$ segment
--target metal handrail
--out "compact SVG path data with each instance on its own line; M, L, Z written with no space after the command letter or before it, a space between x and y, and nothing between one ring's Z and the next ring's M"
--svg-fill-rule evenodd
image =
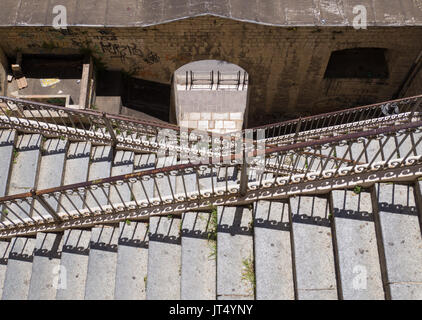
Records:
M266 140L275 142L278 140L283 140L295 141L300 132L307 132L311 135L318 135L323 128L331 128L338 131L339 126L347 127L347 124L356 123L361 123L363 127L370 125L371 120L375 122L378 119L385 123L390 123L396 119L399 114L406 114L407 116L405 120L410 121L422 111L421 107L422 101L422 95L410 97L374 104L356 107L343 110L320 114L266 125L254 127L246 130L251 130L255 136L258 130L265 130L265 136ZM245 129L241 132L245 135Z
M216 135L206 131L179 127L171 124L139 120L123 116L110 114L93 110L79 110L63 107L0 96L0 127L15 129L25 132L38 133L53 137L64 137L74 140L90 141L94 143L110 145L115 147L143 152L173 151L179 154L200 154L194 149L199 138L207 137L209 146L221 144L226 137ZM163 134L164 143L157 140ZM181 145L182 141L184 146L175 147L175 143ZM166 132L170 133L169 137L165 136Z
M388 126L393 125L397 122L418 121L422 96L418 96L334 112L258 127L215 137L209 132L184 128L169 124L156 122L138 120L118 115L113 115L92 110L79 110L5 97L0 97L0 124L22 130L42 133L46 135L57 136L65 136L71 139L89 140L93 142L115 146L121 148L144 152L170 151L185 155L200 154L192 147L196 142L198 137L208 137L208 149L213 149L212 158L223 154L222 147L220 151L214 147L228 140L232 141L241 135L247 143L252 135L252 147L256 147L258 137L257 130L264 130L265 143L270 147L282 144L288 145L297 142L329 136L343 129L346 133L355 132L373 126ZM164 130L168 130L174 133L173 140L165 143L158 143L157 136ZM182 147L174 147L175 142L179 144L182 140L190 142ZM385 115L385 110L390 109L399 114ZM236 153L234 148L225 152Z
M177 206L201 202L203 206L212 205L215 199L226 197L246 201L244 197L257 190L268 190L274 188L339 178L352 177L366 172L370 173L402 167L407 168L420 166L422 162L422 121L418 121L401 125L376 129L364 132L348 134L321 140L268 149L264 151L264 158L255 153L231 155L227 158L209 159L209 164L181 164L169 167L145 171L93 181L15 195L0 198L1 217L0 224L0 236L5 235L9 236L15 232L30 232L51 226L64 225L69 221L75 222L79 219L95 219L99 216L106 216L114 221L120 221L128 216L120 213L134 213L137 218L143 218L141 212L164 206ZM277 170L269 174L262 171L253 178L252 172L269 163L276 164ZM369 156L366 152L372 143L378 143L380 147L377 152ZM256 162L244 163L244 157L256 157ZM351 150L358 145L361 152L352 156ZM289 166L293 169L288 173L282 166ZM330 157L343 148L343 154ZM246 190L242 190L242 184L246 184ZM322 154L321 158L313 154Z

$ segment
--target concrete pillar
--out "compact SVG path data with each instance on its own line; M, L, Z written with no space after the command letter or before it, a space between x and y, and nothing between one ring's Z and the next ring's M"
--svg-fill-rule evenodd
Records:
M247 110L248 96L248 75L245 70L236 65L216 60L206 60L190 63L178 69L175 73L173 87L174 111L178 126L215 132L222 134L242 130Z
M8 64L7 59L1 48L0 49L0 95L4 96L6 95L7 77Z

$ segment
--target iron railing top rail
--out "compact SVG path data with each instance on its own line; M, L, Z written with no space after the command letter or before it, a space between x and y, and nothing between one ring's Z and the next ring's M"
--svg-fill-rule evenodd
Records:
M279 128L279 131L276 135L275 131L273 136L290 134L304 131L308 131L329 126L333 126L365 120L373 119L394 114L409 112L413 113L422 111L421 107L422 99L422 95L415 96L409 97L373 104L355 107L331 112L310 116L297 118L295 119L259 126L244 130L242 132L243 134L247 130L251 130L255 131L260 130L264 130L268 131L275 128ZM281 132L280 128L286 128L291 127L289 131ZM356 115L361 115L358 119ZM268 138L268 132L265 137Z
M113 119L130 122L142 125L169 129L180 130L181 127L173 124L168 123L143 120L125 116L106 113L88 109L73 109L66 107L57 106L49 104L14 98L10 97L0 96L0 103L9 101L37 106L52 110L84 115L89 116L106 117L109 119ZM240 132L244 133L248 130L270 129L270 128L290 125L300 122L304 123L313 121L356 112L360 111L378 109L378 110L384 106L398 103L405 104L418 101L418 107L422 102L422 95L415 96L392 100L374 104L355 107L311 116L303 117L265 125L258 126L251 128L245 129ZM213 133L207 131L194 129L188 129L192 131L207 133L210 135ZM238 134L239 132L231 132L233 133L222 134L222 136L229 135Z
M1 108L1 102L5 103L9 108L16 107L13 111L19 113L15 115L29 121L40 122L36 120L30 120L39 117L43 118L43 123L52 123L61 125L59 120L51 116L52 113L63 114L69 119L61 122L67 126L71 125L73 129L82 127L83 134L78 135L83 139L98 139L102 142L142 151L156 152L163 145L140 142L124 135L134 131L136 135L146 135L157 137L161 129L169 129L176 134L175 139L180 139L180 134L189 134L194 130L197 134L212 137L213 133L205 131L183 128L170 124L134 119L123 116L104 113L93 110L79 110L35 102L0 96L0 112L10 119L8 112ZM267 144L266 149L273 148L271 137L279 136L279 138L286 137L288 145L296 143L298 139L290 137L293 132L295 136L300 132L305 132L320 128L336 128L337 122L346 124L369 119L383 119L389 124L395 121L394 117L385 119L379 117L386 117L383 108L388 107L393 107L393 113L399 113L404 116L401 120L410 122L415 119L412 114L418 110L422 100L422 95L365 106L362 106L344 110L282 122L254 128L248 130L253 133L260 129L265 130L265 137ZM245 130L227 134L219 135L220 139L235 139L236 135L245 137L247 142L252 142L255 146L260 138L256 135L249 139ZM164 147L179 154L189 152L191 145L184 148L175 148L170 144ZM70 136L74 133L67 130L56 130L55 134L69 134ZM99 137L91 128L97 129L101 127L103 137ZM90 125L88 131L84 125L84 121ZM15 118L18 123L22 122L20 118ZM232 149L230 153L234 155L236 151ZM42 130L45 126L39 125ZM214 152L213 157L218 156ZM213 144L213 138L210 143ZM268 132L273 129L272 133ZM45 111L43 115L41 111Z
M0 103L9 101L13 102L17 104L24 104L37 106L54 111L60 112L61 111L66 113L75 114L98 117L103 117L105 116L110 119L114 119L118 120L131 122L142 125L161 128L172 129L176 129L180 128L176 125L163 122L154 121L146 120L142 120L125 116L112 114L89 109L74 109L67 107L58 106L44 103L36 102L28 100L2 96L0 96Z
M180 126L164 122L160 122L151 120L142 120L136 118L102 112L90 109L76 109L43 103L3 96L0 96L0 112L1 110L1 103L11 102L24 107L28 107L32 106L41 108L41 111L45 109L46 111L57 112L58 114L63 113L71 115L76 115L88 117L95 117L99 119L105 119L126 122L130 124L140 125L149 128L166 129L170 129L178 132L182 129L189 133L193 131L197 132L199 134L211 136L213 133L204 130L181 127ZM27 113L30 113L31 109L29 109ZM46 120L51 117L46 116ZM29 118L35 117L31 115Z
M188 163L184 164L179 164L156 169L147 170L129 174L104 178L90 181L41 190L33 190L30 192L0 197L0 204L6 202L54 193L58 193L81 188L91 187L96 185L109 184L115 183L119 181L133 179L135 178L140 179L145 176L149 176L159 174L168 173L198 168L211 167L224 167L241 166L248 165L243 163L244 157L255 157L260 155L259 151L255 150L247 154L236 154L225 157L212 158L208 158L208 164L201 163L197 164ZM400 131L418 128L422 128L422 121L418 121L395 126L381 128L322 139L317 141L311 141L288 145L269 148L262 151L261 155L269 156L271 154L301 151L310 148L317 148L329 144L333 144L340 141L355 140L361 138L368 138L383 135L394 134ZM351 161L347 159L344 159L345 164Z

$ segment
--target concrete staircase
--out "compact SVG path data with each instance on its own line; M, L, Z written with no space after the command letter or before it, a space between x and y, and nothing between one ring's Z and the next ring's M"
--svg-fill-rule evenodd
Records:
M16 299L222 299L422 299L422 252L421 221L422 203L421 182L415 181L390 181L352 190L331 190L323 194L292 196L284 200L260 201L246 207L217 207L208 211L185 212L181 215L154 217L140 221L127 221L85 229L71 229L57 233L39 233L35 236L0 240L0 294L3 300ZM9 130L0 130L0 196L10 195L147 170L165 167L179 163L174 157L156 159L155 155L116 150L108 146L93 145L87 142L70 142L64 139L48 139L39 134L24 134ZM61 198L61 209L84 208L86 204L131 201L130 191L121 186L105 194L102 189ZM153 198L180 189L181 178L175 176L155 186L153 179L146 183L146 189L133 191ZM412 141L405 142L398 148L394 143L380 154L380 159L388 158L392 152L408 153ZM22 218L22 207L13 204L12 210L3 213L3 219L17 221ZM376 147L364 149L357 144L352 147L349 157L351 161L362 152L379 152ZM33 215L47 216L46 208L36 203ZM185 176L185 187L195 183L196 174ZM199 183L206 185L212 177L199 178ZM51 202L52 210L58 210L58 205ZM311 164L317 171L319 163Z

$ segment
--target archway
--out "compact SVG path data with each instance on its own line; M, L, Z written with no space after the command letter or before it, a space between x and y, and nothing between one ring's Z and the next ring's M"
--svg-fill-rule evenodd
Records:
M185 127L221 133L227 133L241 130L244 126L247 118L247 112L249 85L249 75L244 69L234 64L223 61L215 60L204 60L189 63L176 70L173 77L172 94L172 114L171 119L181 127Z

